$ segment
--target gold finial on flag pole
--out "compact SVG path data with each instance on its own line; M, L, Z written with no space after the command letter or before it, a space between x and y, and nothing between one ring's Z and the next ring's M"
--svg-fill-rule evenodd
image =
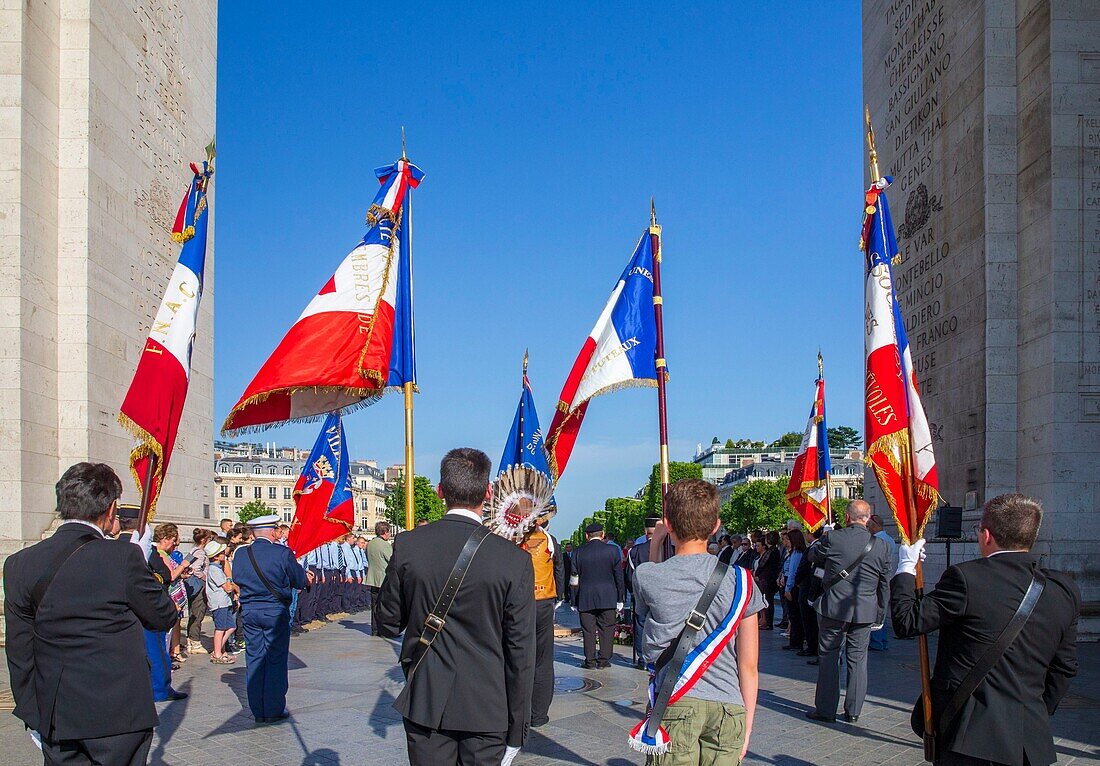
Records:
M869 161L871 178L871 182L875 183L879 181L881 177L875 141L875 135L870 115L869 106L865 105L865 120L867 131L867 140L869 151Z
M820 348L819 348L817 356L817 360L819 373L819 378L823 378L823 359L822 354Z
M525 349L525 352L523 360L523 374L526 378L528 368L529 356L529 349Z

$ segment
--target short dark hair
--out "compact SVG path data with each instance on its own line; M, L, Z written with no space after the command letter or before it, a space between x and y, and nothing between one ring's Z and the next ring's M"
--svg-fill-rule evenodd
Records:
M390 526L389 522L385 521L380 521L375 524L374 531L376 536L379 536L387 534L390 532Z
M670 487L665 500L664 508L665 517L671 529L681 541L696 540L707 540L713 532L718 519L719 499L717 488L712 484L700 479L682 479Z
M798 529L793 529L788 531L788 536L792 546L792 550L800 551L805 551L807 547L806 545L804 533Z
M55 486L57 503L56 511L60 518L67 520L80 520L92 522L102 517L122 495L122 484L114 470L108 465L101 463L80 462L67 469Z
M997 496L986 502L983 508L981 528L988 530L998 546L1006 550L1030 550L1034 545L1042 521L1043 511L1040 501L1018 493L1010 493Z
M222 518L219 522L219 529L222 524L228 522L232 524L236 523L232 520L234 519L226 518Z
M780 537L778 533L773 531L768 531L764 537L764 541L767 546L774 547L778 546L780 541Z
M491 462L485 452L472 448L457 448L448 452L442 459L440 469L440 487L443 498L448 508L480 508L484 503L489 481Z

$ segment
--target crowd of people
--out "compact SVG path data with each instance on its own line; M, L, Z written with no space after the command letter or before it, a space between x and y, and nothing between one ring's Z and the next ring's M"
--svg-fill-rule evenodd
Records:
M669 488L662 519L646 519L646 535L621 547L606 540L600 524L589 525L584 546L559 546L542 521L517 542L490 534L482 519L492 463L479 450L457 449L443 457L438 491L448 509L443 519L391 538L388 525L380 524L372 541L346 534L297 561L286 543L289 530L275 515L193 531L191 550L182 553L178 527L166 522L138 534L137 509L119 504L122 483L108 465L81 463L68 469L57 484L58 531L49 538L7 558L4 568L7 656L16 713L40 744L46 764L145 764L157 718L154 702L184 698L171 682L172 667L206 652L213 664L232 664L244 648L248 705L258 725L285 720L291 632L370 606L372 633L400 641L400 662L407 683L393 705L402 714L411 764L510 764L532 729L548 722L553 695L553 610L566 600L581 614L586 670L606 669L616 656L608 629L620 614L632 613L634 649L650 676L650 706L629 737L654 766L739 763L749 749L756 716L760 631L782 629L788 649L820 664L810 720L833 725L838 714L842 657L848 670L842 712L849 725L858 723L867 689L867 653L890 620L900 639L939 631L929 716L914 713L915 732L929 719L935 733L933 762L950 766L1050 764L1055 758L1049 722L1077 669L1075 632L1081 597L1069 576L1043 567L1031 552L1043 514L1038 502L1018 494L988 500L977 533L982 558L949 567L935 588L919 596L915 574L925 541L897 547L864 500L848 505L843 527L805 532L797 522L778 530L720 537L717 489L702 480L683 480ZM214 625L208 648L202 625L208 615Z

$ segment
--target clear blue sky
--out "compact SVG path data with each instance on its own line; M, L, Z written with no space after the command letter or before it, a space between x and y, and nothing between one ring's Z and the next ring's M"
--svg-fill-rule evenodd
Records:
M860 3L717 3L705 8L662 4L452 3L400 5L345 3L221 3L219 25L216 226L215 418L217 427L286 330L364 231L364 215L377 189L373 169L400 156L400 126L406 126L410 156L428 175L415 196L415 298L419 383L416 411L417 470L436 481L439 458L452 446L477 446L498 460L519 394L520 363L526 346L531 352L530 375L544 428L569 368L646 224L652 194L664 229L664 279L671 457L683 460L714 436L769 439L806 425L819 345L826 357L830 423L862 427L861 259L857 247L862 198ZM557 494L562 511L551 528L565 534L609 496L632 495L645 481L657 454L656 392L638 388L594 400ZM392 395L345 420L353 455L387 464L403 460L402 399ZM301 425L259 434L256 440L311 446L317 426Z

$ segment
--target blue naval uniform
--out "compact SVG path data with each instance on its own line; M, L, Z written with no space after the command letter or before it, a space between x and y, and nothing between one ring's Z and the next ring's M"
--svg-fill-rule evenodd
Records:
M290 617L288 607L294 590L307 587L306 573L289 548L258 538L248 546L239 547L233 558L233 579L239 587L246 647L247 679L246 683L248 703L252 714L258 719L279 718L285 712L288 684L288 661L290 637ZM283 601L271 593L258 576L248 555L249 547L254 555L258 566Z

